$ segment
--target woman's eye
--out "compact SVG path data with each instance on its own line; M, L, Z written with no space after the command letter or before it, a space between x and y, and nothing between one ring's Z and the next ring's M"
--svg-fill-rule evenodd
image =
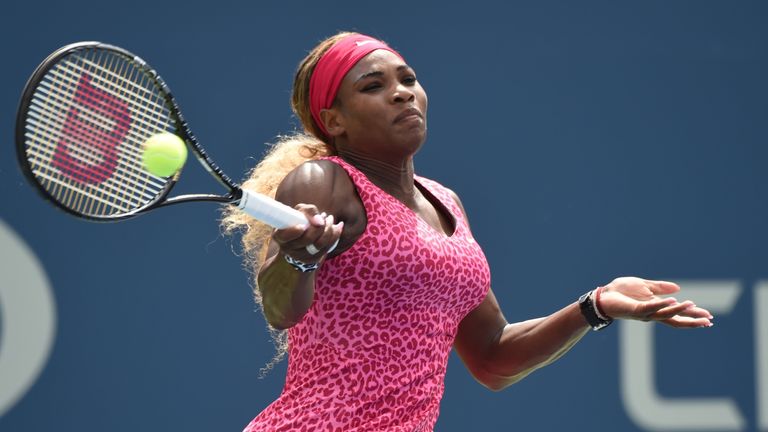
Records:
M414 76L408 76L403 79L403 83L409 85L415 84L416 82L416 77Z
M378 83L370 83L363 87L362 91L366 92L375 90L381 87L382 86Z

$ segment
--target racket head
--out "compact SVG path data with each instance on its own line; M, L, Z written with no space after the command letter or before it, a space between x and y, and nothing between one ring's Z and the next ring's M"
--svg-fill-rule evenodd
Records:
M25 175L43 196L58 207L73 215L95 221L112 221L131 217L162 202L175 184L181 172L169 177L154 176L145 170L141 161L141 146L148 137L160 132L169 132L179 135L189 146L190 138L172 95L159 75L138 57L121 48L97 42L80 42L63 47L53 53L40 64L29 79L22 94L16 122L16 142L18 162Z

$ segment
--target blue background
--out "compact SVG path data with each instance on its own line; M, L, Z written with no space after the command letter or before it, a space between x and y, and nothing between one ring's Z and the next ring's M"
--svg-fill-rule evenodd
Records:
M280 393L286 362L259 380L259 370L274 354L264 321L251 300L248 276L236 254L239 240L222 237L215 205L193 204L169 208L118 224L94 224L71 218L39 199L16 168L13 132L18 98L29 74L49 52L72 41L98 40L124 47L146 59L168 82L202 144L229 175L241 179L275 137L298 127L287 105L295 66L315 43L339 30L357 30L383 38L405 56L429 94L429 139L417 158L417 172L453 188L462 198L476 236L489 258L496 294L509 321L546 315L576 299L580 293L622 275L672 279L737 279L746 288L734 310L706 332L658 328L658 389L666 397L732 397L747 420L748 430L756 430L753 316L750 287L768 276L768 201L766 194L768 147L768 3L699 1L355 2L190 2L174 0L159 2L55 1L5 3L0 14L0 135L0 217L25 239L44 264L57 298L57 338L46 369L24 398L0 419L1 431L85 430L128 431L143 430L238 431ZM502 392L493 394L474 382L454 354L450 362L438 431L491 430L594 430L596 409L602 430L639 430L626 414L619 393L618 331L611 329L588 336L563 359ZM196 163L185 170L178 192L219 191Z

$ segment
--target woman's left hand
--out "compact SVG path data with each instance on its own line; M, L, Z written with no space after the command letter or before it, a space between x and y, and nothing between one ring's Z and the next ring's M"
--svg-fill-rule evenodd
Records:
M682 328L711 327L713 317L709 311L699 307L689 300L678 302L674 297L659 297L676 293L681 289L677 284L665 281L655 281L632 277L620 277L603 287L600 297L599 306L603 313L614 319L630 319L646 321L659 321L673 327Z

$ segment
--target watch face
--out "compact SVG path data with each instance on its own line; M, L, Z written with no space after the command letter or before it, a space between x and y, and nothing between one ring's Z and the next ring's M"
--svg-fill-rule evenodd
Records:
M600 330L610 324L612 320L608 321L602 320L597 314L593 303L591 299L591 291L582 295L579 299L579 304L582 314L591 328L595 331Z

